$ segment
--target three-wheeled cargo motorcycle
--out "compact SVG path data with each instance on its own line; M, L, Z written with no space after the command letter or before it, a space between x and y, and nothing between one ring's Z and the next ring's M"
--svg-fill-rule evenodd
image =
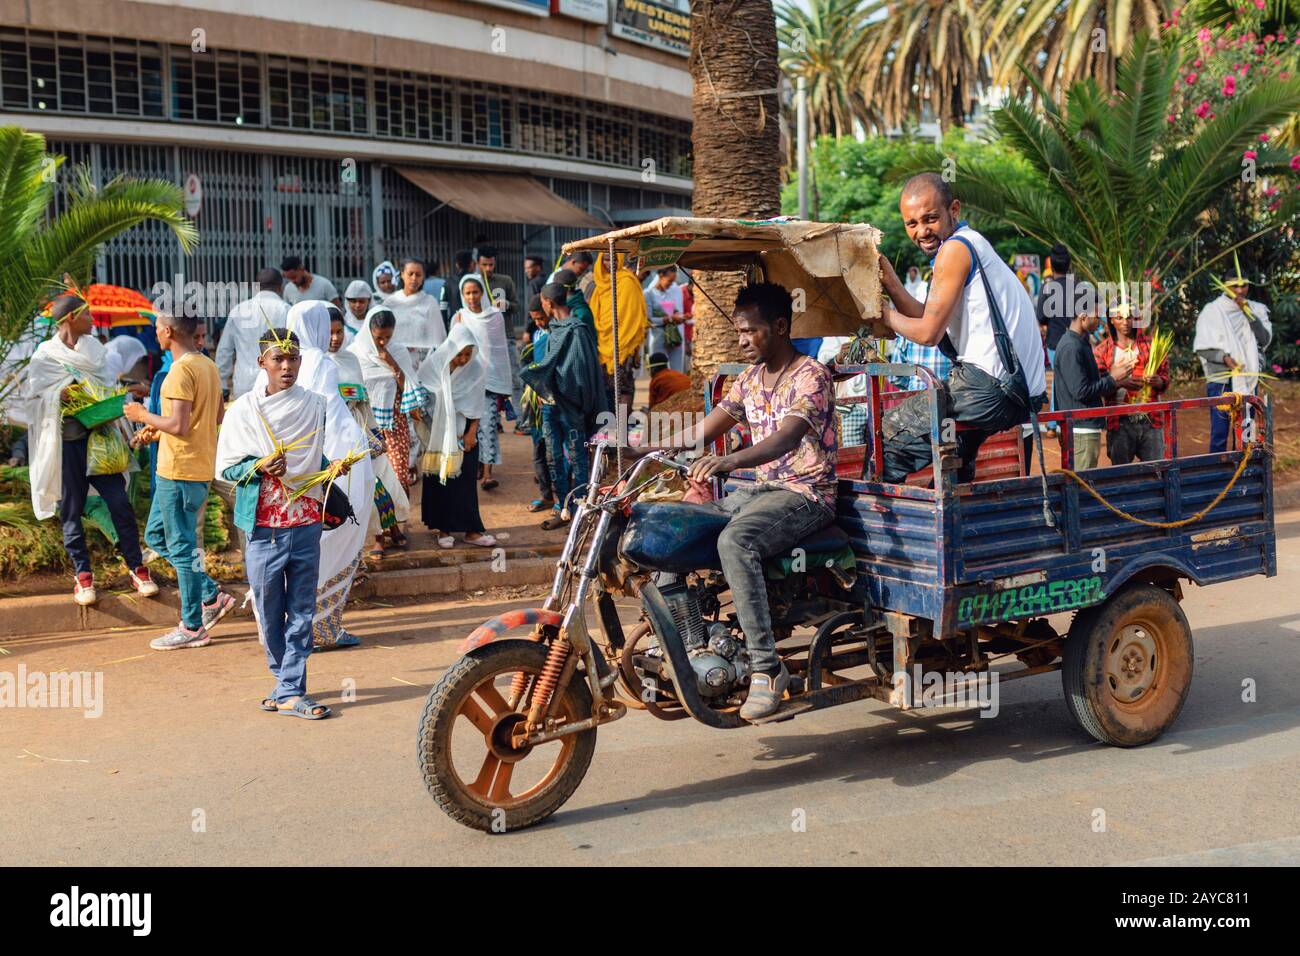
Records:
M786 701L762 725L870 697L906 709L918 706L917 678L936 673L1005 681L1060 670L1068 710L1092 738L1121 748L1147 744L1175 722L1189 691L1193 666L1192 631L1179 604L1185 580L1202 585L1276 571L1269 406L1259 398L1235 395L1043 414L1063 432L1061 470L1030 478L1018 428L984 443L972 482L957 483L956 445L942 427L939 389L930 388L933 463L903 484L882 481L882 411L900 397L880 388L886 376L915 375L934 384L925 368L871 362L832 367L838 379L863 376L870 387L847 401L867 406L867 440L840 449L836 522L765 567L779 654L793 677ZM714 504L659 500L654 491L687 465L678 458L654 451L626 465L617 442L596 442L549 594L540 608L509 612L475 629L427 699L418 733L419 765L426 787L443 811L467 826L495 833L526 827L554 813L576 791L594 755L598 727L637 709L663 721L690 718L717 729L738 728L751 668L716 551L726 517ZM860 326L880 288L856 266L837 262L849 249L856 263L873 236L839 224L665 219L565 246L654 257L667 251L685 268L742 270L809 290L810 310ZM1071 429L1120 413L1162 415L1166 456L1158 460L1073 472ZM1213 404L1231 410L1235 447L1223 453L1179 455L1177 411L1207 414ZM625 629L616 599L636 600L640 619ZM754 477L739 471L717 482L720 495ZM723 366L705 398L710 405L735 367ZM1049 618L1065 611L1073 615L1063 632Z

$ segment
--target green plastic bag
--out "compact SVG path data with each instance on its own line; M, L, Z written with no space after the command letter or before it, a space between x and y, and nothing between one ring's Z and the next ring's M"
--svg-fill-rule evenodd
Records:
M130 464L130 449L125 439L115 425L111 424L94 429L89 433L87 451L87 476L120 474L126 472Z

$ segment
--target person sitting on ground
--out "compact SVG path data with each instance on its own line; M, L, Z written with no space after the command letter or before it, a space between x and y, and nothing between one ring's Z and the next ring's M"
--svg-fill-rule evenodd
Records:
M669 367L668 358L663 352L656 352L649 357L649 369L651 376L649 398L649 404L652 409L673 395L691 389L691 379L689 375Z
M133 588L144 597L159 593L143 560L138 529L123 473L128 468L127 439L116 421L105 423L96 430L106 441L120 441L123 461L118 472L88 474L91 432L72 415L63 416L63 405L70 387L80 382L100 390L111 387L106 348L93 334L93 319L85 301L75 294L64 294L55 299L49 312L56 326L54 334L35 349L26 371L32 402L29 432L30 482L33 512L38 520L50 518L59 509L64 544L74 569L74 600L81 606L95 605L98 597L82 521L89 489L93 486L106 505L118 537L117 548L127 566Z
M1091 334L1102 324L1096 306L1077 313L1059 340L1056 349L1056 366L1054 370L1054 393L1056 410L1061 411L1101 407L1105 398L1113 396L1119 388L1140 388L1142 383L1131 378L1136 356L1118 355L1111 364L1109 373L1103 375L1099 370L1090 342ZM1100 438L1104 423L1100 418L1076 420L1073 425L1073 469L1077 471L1096 467L1099 461Z
M541 295L543 308L549 317L545 355L521 371L521 377L545 403L547 444L555 490L555 503L551 514L541 525L546 530L558 529L569 522L564 507L572 490L586 475L587 454L585 443L599 426L600 418L611 410L594 329L574 314L568 303L572 301L570 290L558 281L543 287Z
M689 480L702 483L727 472L754 467L758 480L726 495L719 504L731 516L718 541L718 550L754 671L748 695L739 715L752 721L777 712L789 683L789 673L777 654L763 567L765 559L788 551L810 535L833 523L837 484L834 467L837 450L832 373L824 364L797 351L790 337L793 314L791 294L781 285L760 282L740 289L731 318L739 336L740 351L754 364L734 379L726 396L698 425L688 427L664 448L672 451L710 446L739 423L748 424L754 444L729 455L700 457L690 466Z
M302 360L298 337L291 331L269 330L263 337L259 366L267 373L266 387L255 387L229 407L220 431L216 466L225 480L236 483L234 522L248 535L246 570L270 669L277 682L273 693L262 700L261 709L313 720L329 717L331 710L307 696L306 665L313 648L312 624L316 603L325 488L320 484L295 495L295 484L301 477L330 465L324 456L326 400L296 383ZM347 471L341 460L335 463L341 475Z

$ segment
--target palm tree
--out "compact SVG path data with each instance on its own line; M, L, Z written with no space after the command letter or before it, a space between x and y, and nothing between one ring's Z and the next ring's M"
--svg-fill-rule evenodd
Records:
M864 97L858 72L862 47L866 39L864 11L860 0L811 0L807 8L788 0L776 9L781 69L792 80L806 78L811 138L832 134L836 139L853 134L855 125L881 126L883 117Z
M1042 114L1022 98L993 113L992 122L998 134L1030 163L1040 180L1037 184L1014 184L976 161L959 167L953 189L963 206L984 217L1007 224L1047 246L1060 241L1070 250L1074 272L1094 283L1157 279L1190 249L1207 222L1203 215L1221 192L1239 181L1243 151L1256 148L1259 176L1289 171L1289 153L1259 147L1259 136L1300 108L1300 79L1262 83L1240 96L1175 150L1161 151L1160 142L1173 89L1179 75L1180 51L1140 33L1117 68L1117 91L1109 96L1092 77L1072 84L1062 106L1040 88ZM935 150L921 150L898 174L936 168L943 158ZM1182 282L1214 263L1212 259L1181 276ZM1155 304L1175 290L1166 288Z
M779 77L775 18L771 0L693 0L691 12L691 51L689 65L693 80L693 212L695 216L726 218L768 218L780 212ZM697 386L702 386L721 362L739 360L738 341L728 313L742 279L739 274L709 273L699 275L701 294L696 296L693 376ZM729 310L723 315L713 304Z
M889 127L899 127L920 116L923 105L927 105L942 128L963 125L981 90L990 80L990 61L986 53L985 7L991 0L867 0L862 13L868 22L858 66L862 80L861 94L867 103L874 104Z
M1092 77L1106 90L1114 89L1117 80L1116 63L1131 48L1139 31L1154 33L1173 12L1171 0L1000 0L987 6L988 36L999 38L994 57L993 84L1019 94L1025 89L1026 77L1020 70L1021 63L1055 97L1081 78Z
M118 178L97 189L83 170L77 171L69 188L68 203L60 215L48 216L56 185L56 175L64 159L60 156L46 156L44 136L14 126L0 127L0 264L0 364L32 324L35 317L68 272L80 283L88 282L97 250L112 237L148 219L166 222L187 253L198 240L194 224L185 216L183 192L177 185L165 181ZM0 400L9 388L0 384Z

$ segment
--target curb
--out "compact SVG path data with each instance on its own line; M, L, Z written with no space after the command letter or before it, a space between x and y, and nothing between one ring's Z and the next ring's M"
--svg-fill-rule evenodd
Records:
M16 639L71 632L100 633L112 630L152 625L165 628L176 623L179 611L179 595L174 587L164 587L158 597L145 599L131 592L101 594L99 602L90 608L75 605L68 594L44 595L0 599L0 643ZM392 597L424 597L457 594L468 595L485 588L549 584L555 572L555 558L535 557L508 560L494 571L494 562L467 562L451 566L419 568L371 573L370 578L352 590L357 598ZM252 618L252 605L236 607L232 616Z

